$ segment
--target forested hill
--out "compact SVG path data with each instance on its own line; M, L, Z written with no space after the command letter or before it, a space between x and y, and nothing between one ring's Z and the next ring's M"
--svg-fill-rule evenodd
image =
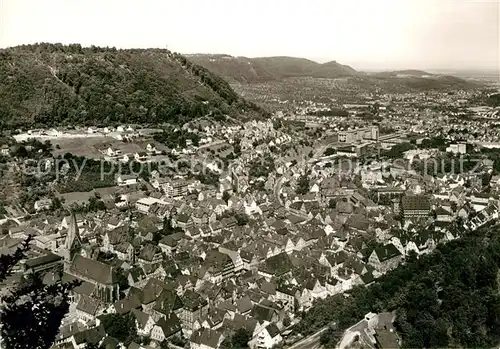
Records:
M122 122L135 123L183 122L206 115L210 115L220 120L222 114L248 116L264 113L257 106L241 98L224 80L198 65L194 64L181 55L165 49L136 49L118 50L114 48L83 47L77 44L67 46L59 44L38 44L20 46L0 50L0 122L7 126L35 126L66 124L105 124Z
M303 58L281 56L277 57L265 57L255 58L237 57L221 54L191 54L186 56L194 62L205 67L211 71L223 77L231 82L241 82L248 83L270 81L291 77L339 78L340 77L356 76L360 74L351 67L340 64L334 61L322 64Z
M304 88L304 83L311 84L310 81L316 81L317 86L322 86L329 80L336 80L334 89L325 94L335 93L338 88L345 91L354 90L362 92L393 93L431 91L429 90L458 90L482 87L479 83L470 81L447 75L439 75L417 70L408 70L388 72L368 73L357 71L351 67L334 61L321 64L304 58L288 57L265 57L257 58L235 57L223 54L191 54L185 56L191 60L239 87L255 83L260 84L265 83L270 84L284 82L287 89L291 87L299 90Z
M336 321L339 326L339 331L326 334L323 339L326 348L334 348L341 335L342 331L359 321L367 312L396 311L396 328L403 339L403 348L443 348L447 347L466 348L485 348L498 347L500 338L500 228L490 226L483 228L464 237L440 246L431 254L422 256L418 259L410 256L404 265L378 279L376 283L368 287L361 286L353 289L348 298L339 295L318 301L297 327L298 331L306 334L311 333L332 321Z

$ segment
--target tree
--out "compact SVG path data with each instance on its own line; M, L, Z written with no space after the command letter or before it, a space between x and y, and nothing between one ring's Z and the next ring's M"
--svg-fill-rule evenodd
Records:
M137 332L134 315L130 314L122 315L116 313L114 314L109 314L101 316L100 318L107 334L119 340L127 345L127 346L138 337Z
M286 315L283 320L283 326L288 327L291 325L291 320L289 316L287 315Z
M306 194L309 190L309 181L308 176L304 174L299 179L297 184L297 188L296 190L297 194L302 195Z
M231 195L228 193L230 192L224 191L222 198L227 204L229 199L230 199Z
M239 349L249 348L248 343L251 339L252 335L249 331L244 328L239 328L232 337L232 348Z
M80 283L79 282L63 283L60 279L51 285L44 285L41 276L37 274L30 274L19 283L11 293L1 299L0 316L2 320L1 333L3 347L10 349L47 349L51 347L58 333L63 318L69 309L69 292ZM4 281L8 276L12 275L14 266L25 257L31 241L31 236L12 255L0 255L0 282Z
M239 226L243 226L249 223L249 217L245 214L236 214L235 217Z
M333 199L330 199L328 203L328 207L331 209L335 209L336 208L336 204L337 204L336 200L332 198Z
M127 277L123 268L119 267L120 268L117 268L116 276L120 291L125 290L129 288L129 285Z
M334 148L331 147L327 148L324 154L326 156L328 156L336 154L336 149Z

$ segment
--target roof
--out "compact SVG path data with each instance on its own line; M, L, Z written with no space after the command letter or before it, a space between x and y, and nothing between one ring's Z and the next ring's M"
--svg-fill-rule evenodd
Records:
M113 284L117 282L113 267L107 264L91 259L84 257L78 254L73 260L70 268L69 273L76 276L81 277L85 279L89 279L101 284Z
M270 334L271 338L273 338L280 334L280 331L276 325L277 324L271 323L266 328L267 332Z
M195 311L202 307L207 305L208 303L205 299L200 296L201 295L196 292L191 290L187 290L181 298L182 302L184 308L191 311Z
M132 315L136 318L138 326L143 329L146 325L150 317L150 315L144 312L137 309L132 309L131 311Z
M222 334L217 331L205 328L202 328L192 334L190 341L196 344L202 344L210 348L218 348L219 344L223 339Z
M73 335L76 344L88 343L93 344L98 344L105 336L106 335L103 327L101 324L101 326L94 328L88 329L77 333Z
M255 304L252 310L251 315L253 318L259 321L265 321L272 322L273 315L275 314L275 309L263 306L259 304Z
M42 256L36 258L30 259L26 261L26 265L31 268L33 268L42 265L47 264L58 261L62 259L62 257L57 255L50 252Z
M403 210L430 210L431 206L430 202L428 197L421 195L411 195L407 196L402 197L402 206Z
M378 345L379 348L384 349L395 349L400 348L399 341L398 343L398 338L395 332L388 330L379 330L377 329L374 336Z
M139 296L135 294L134 294L129 295L129 296L114 303L114 307L117 313L122 314L129 313L132 309L136 309L141 307L141 304Z
M144 304L148 304L156 300L164 289L166 287L165 283L159 280L154 278L150 278L147 282L142 291L141 300L143 305Z
M259 270L267 274L278 276L282 275L290 271L293 267L290 259L288 255L284 252L275 256L268 258L265 262L260 265Z
M219 252L221 251L215 250L211 250L207 252L207 253L204 264L208 267L213 267L211 268L223 270L226 265L232 262L231 258L226 254Z
M401 255L401 252L396 248L394 244L389 244L375 249L375 253L376 253L380 262L386 261Z
M92 315L96 315L97 310L99 309L100 303L99 301L94 298L90 297L86 295L81 295L80 299L77 305L76 310L78 310L86 313Z
M162 329L164 336L168 338L169 337L181 331L181 323L179 319L176 314L172 312L172 313L165 317L161 317L156 324L156 326L158 326Z
M245 313L252 310L253 305L251 300L249 296L248 295L240 299L236 302L238 309L239 312L241 313Z
M152 244L145 244L140 253L139 258L140 259L147 261L153 261L155 255L160 252L160 249L156 246Z
M182 308L183 306L181 301L177 294L170 290L165 289L161 293L157 299L153 309L163 314L168 314L173 311Z

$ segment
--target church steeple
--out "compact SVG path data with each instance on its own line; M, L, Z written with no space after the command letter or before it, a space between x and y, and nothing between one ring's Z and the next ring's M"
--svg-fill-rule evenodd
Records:
M79 253L82 247L81 240L79 233L79 229L77 223L76 217L74 212L72 212L71 215L64 246L63 251L64 262L65 264L65 269L68 269L75 255Z

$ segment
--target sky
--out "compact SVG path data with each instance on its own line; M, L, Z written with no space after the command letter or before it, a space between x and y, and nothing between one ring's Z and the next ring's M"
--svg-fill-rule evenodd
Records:
M160 47L183 53L223 53L235 56L257 57L266 56L292 56L308 58L320 62L335 60L358 69L378 70L397 69L484 69L499 70L500 33L500 0L225 0L0 0L0 48L39 42L79 43L85 46L113 46L119 48L133 48Z

